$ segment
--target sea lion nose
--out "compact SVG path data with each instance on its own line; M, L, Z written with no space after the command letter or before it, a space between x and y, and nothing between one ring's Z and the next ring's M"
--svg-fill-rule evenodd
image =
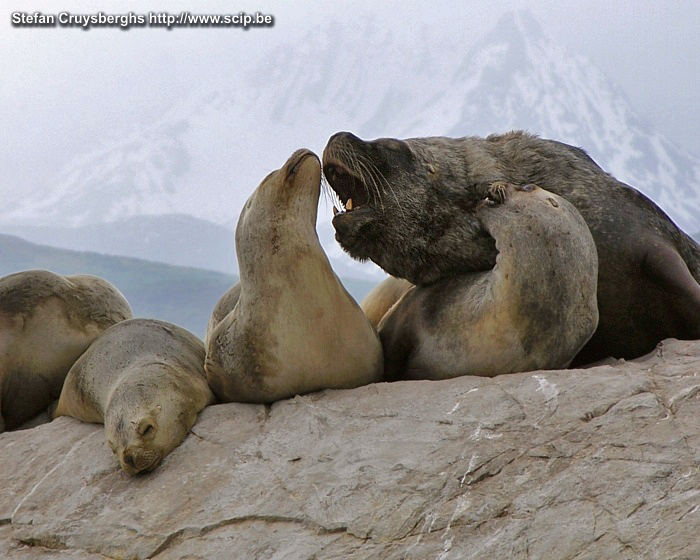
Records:
M342 131L334 134L330 137L324 149L322 156L322 163L324 167L324 173L327 173L326 167L331 162L340 157L342 160L343 147L348 145L351 147L363 144L363 140L351 133L346 131Z
M363 142L360 138L350 132L345 131L341 131L334 134L329 138L328 143L329 144L335 141L342 141L344 140L352 142Z
M133 468L136 468L134 457L132 453L130 452L125 452L124 457L124 462L128 465Z

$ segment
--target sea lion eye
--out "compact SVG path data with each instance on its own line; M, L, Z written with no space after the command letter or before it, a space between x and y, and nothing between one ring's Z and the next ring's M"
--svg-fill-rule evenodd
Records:
M155 426L153 421L149 420L144 420L138 427L137 432L140 436L144 436L151 435L154 431Z
M386 139L386 144L383 145L387 148L387 153L390 163L398 163L399 161L408 162L414 162L415 156L411 148L406 142L396 139Z

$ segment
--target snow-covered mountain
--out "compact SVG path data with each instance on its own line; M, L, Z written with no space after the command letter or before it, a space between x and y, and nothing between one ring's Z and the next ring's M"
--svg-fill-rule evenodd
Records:
M228 77L224 83L199 85L187 99L174 100L170 110L156 122L116 142L101 145L69 162L55 182L0 209L0 231L19 226L70 227L82 228L149 214L185 214L233 229L244 201L270 170L280 167L294 150L304 145L320 153L328 137L338 130L349 130L364 136L483 135L519 128L585 148L604 169L649 195L687 232L700 231L700 160L654 131L636 114L621 91L589 61L554 43L527 12L506 15L490 33L466 50L419 31L407 41L370 21L357 28L346 24L311 30L304 39L261 56L254 73ZM346 258L333 239L330 204L322 201L319 216L319 235L334 264L356 275L379 277L379 272Z
M441 125L449 135L486 135L496 130L523 129L584 148L605 169L621 180L641 190L656 202L684 229L693 232L700 230L700 159L666 139L635 113L621 90L589 61L553 43L529 14L525 12L504 17L494 30L475 45L453 77L450 87L433 102L435 106L452 108ZM435 125L435 118L431 115L417 126Z

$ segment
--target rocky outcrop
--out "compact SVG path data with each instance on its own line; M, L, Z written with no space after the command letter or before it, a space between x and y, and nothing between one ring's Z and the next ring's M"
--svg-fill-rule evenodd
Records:
M239 404L216 405L205 409L187 439L152 474L131 478L122 472L105 442L102 427L64 418L30 430L0 434L2 489L0 496L0 556L11 560L58 559L153 558L163 560L191 558L292 559L382 558L393 559L545 558L552 559L700 558L700 342L664 341L653 354L633 362L617 362L585 370L529 372L490 379L466 377L440 382L421 381L372 385L349 391L328 391L263 406Z

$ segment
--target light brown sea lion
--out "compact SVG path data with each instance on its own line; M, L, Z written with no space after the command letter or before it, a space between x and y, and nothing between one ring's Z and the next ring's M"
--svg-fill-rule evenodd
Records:
M361 307L372 324L376 327L387 312L413 285L406 280L390 276L376 286L366 295L361 304Z
M106 439L124 471L131 475L153 470L162 462L163 458L180 444L204 407L214 402L214 397L205 379L203 369L205 353L203 342L181 327L161 321L149 319L132 319L118 324L105 331L75 363L66 378L54 416L70 416L85 422L104 423Z
M321 165L316 155L305 149L293 154L281 169L268 175L245 204L237 225L236 242L241 284L222 297L214 312L207 336L206 374L211 387L219 400L265 403L327 388L351 388L381 380L382 373L382 350L376 331L334 273L319 242L316 230L317 209L320 192Z
M0 278L0 431L18 428L42 412L59 396L63 382L71 366L101 332L116 323L132 317L132 312L124 296L110 283L98 277L85 275L63 276L44 270L28 270Z
M237 303L240 296L241 287L240 282L234 285L221 296L216 305L209 320L205 334L205 346L209 346L209 338L210 336L221 321L233 310Z
M390 274L423 286L469 272L490 270L496 262L497 246L474 213L490 184L499 181L523 185L533 183L570 201L586 220L596 243L599 260L598 299L600 321L596 332L571 365L579 365L611 356L628 359L647 354L664 338L700 339L700 246L676 226L660 208L642 194L606 173L581 149L521 132L486 137L390 139L364 141L345 131L331 137L324 151L324 173L342 202L352 199L353 210L337 214L333 220L338 241L356 259L371 259Z
M379 332L384 348L387 379L442 379L465 375L493 376L498 374L566 367L595 331L598 319L596 300L597 276L597 257L595 244L586 223L573 206L563 198L532 185L518 186L497 183L491 187L488 198L476 209L476 216L495 240L499 252L493 269L444 279L427 286L413 287L389 310L379 324Z

